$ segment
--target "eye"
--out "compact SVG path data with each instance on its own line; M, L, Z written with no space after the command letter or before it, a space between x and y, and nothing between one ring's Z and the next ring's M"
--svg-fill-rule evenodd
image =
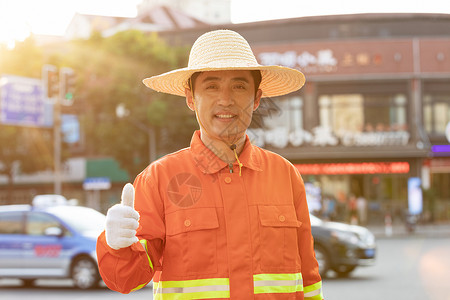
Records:
M206 86L207 91L208 90L212 90L217 89L217 85L215 84L210 84Z
M241 89L245 90L246 88L245 84L237 84L233 87L236 89Z

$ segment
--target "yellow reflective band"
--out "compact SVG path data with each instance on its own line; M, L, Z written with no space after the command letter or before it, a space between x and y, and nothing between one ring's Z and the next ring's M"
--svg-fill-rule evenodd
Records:
M143 284L142 284L135 288L130 291L135 291L140 289L144 287L148 284L148 282Z
M147 240L143 239L141 240L139 240L139 241L143 247L145 249L149 264L149 265L153 271L153 265L151 260L148 254Z
M199 299L222 298L230 298L229 278L213 278L211 279L204 279L180 281L162 281L154 283L153 291L154 293L154 300L163 299L167 300L176 299Z
M320 281L316 283L308 286L305 286L304 289L304 294L305 300L321 300L323 299L322 288L322 282Z
M290 273L286 274L260 274L254 275L254 294L271 293L292 293L299 292L303 291L303 282L301 273Z

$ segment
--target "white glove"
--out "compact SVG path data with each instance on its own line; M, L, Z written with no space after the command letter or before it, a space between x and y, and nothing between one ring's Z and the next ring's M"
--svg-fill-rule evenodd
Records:
M136 231L139 225L139 214L134 208L134 188L132 184L128 183L124 187L122 193L121 203L113 206L108 210L106 217L106 225L105 232L107 245L116 250L128 247L137 242Z

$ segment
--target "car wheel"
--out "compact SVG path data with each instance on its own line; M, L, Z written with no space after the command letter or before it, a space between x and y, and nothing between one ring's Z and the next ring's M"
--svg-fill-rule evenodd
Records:
M74 261L72 266L71 277L75 286L80 289L89 289L97 286L99 282L99 276L97 266L95 262L91 259L87 257L80 257Z
M322 245L315 245L314 247L316 258L318 262L319 266L319 272L322 277L326 277L326 273L327 273L330 267L330 259L328 254Z
M333 269L337 274L340 277L348 277L352 271L357 267L355 266L342 265Z

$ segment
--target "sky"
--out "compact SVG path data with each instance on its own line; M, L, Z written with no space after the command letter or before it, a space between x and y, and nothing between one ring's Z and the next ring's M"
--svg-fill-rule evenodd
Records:
M36 34L63 35L72 18L76 12L86 14L131 17L137 15L136 6L143 0L0 0L0 43L12 44L14 40L22 40L32 33ZM314 0L310 1L292 0L231 0L231 22L236 23L307 16L360 13L409 12L436 13L443 13L450 14L450 0L411 0L407 1L397 0L381 0L375 1L353 0Z

